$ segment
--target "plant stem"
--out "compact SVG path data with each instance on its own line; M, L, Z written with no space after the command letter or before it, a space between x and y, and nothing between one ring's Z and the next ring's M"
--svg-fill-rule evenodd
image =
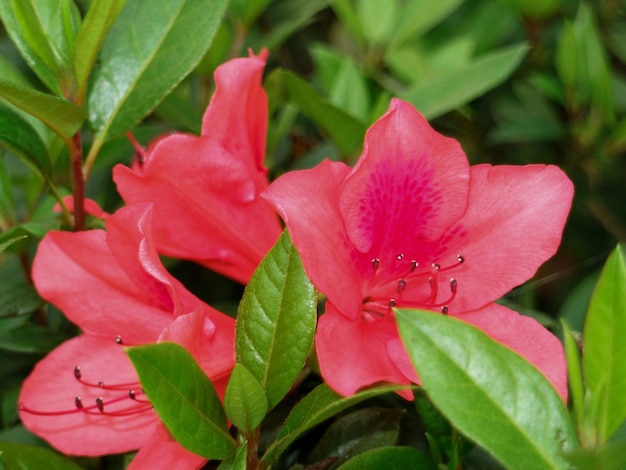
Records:
M258 442L261 428L257 427L253 434L247 436L247 455L246 468L249 470L255 470L259 469L258 448Z
M73 185L74 213L74 231L79 231L84 229L85 223L84 201L85 197L85 178L83 174L83 169L82 165L83 155L80 130L72 138L68 143L72 167Z

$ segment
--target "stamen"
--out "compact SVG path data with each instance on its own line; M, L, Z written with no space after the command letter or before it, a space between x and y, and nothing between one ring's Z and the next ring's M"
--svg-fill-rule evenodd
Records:
M398 279L397 292L398 294L402 293L406 287L407 282L406 279L400 279L399 281Z
M81 378L81 371L80 366L76 365L74 369L74 375L77 380L80 380Z
M132 389L130 389L129 392L129 398L133 399L131 400L136 400L136 395L134 390Z
M401 253L397 255L396 258L399 261L403 259L404 258L404 254Z
M379 267L380 263L380 259L376 258L375 258L373 259L372 260L372 265L374 270L377 270Z
M459 264L463 264L465 262L465 258L460 254L457 255L457 260Z
M397 302L395 298L394 300L393 298L389 300L389 308L393 308L397 306Z
M104 405L103 398L101 397L97 397L95 401L98 409L102 414L104 411Z
M438 272L441 268L441 266L437 263L432 263L431 267L433 272Z
M121 345L124 344L122 340L122 339L121 335L117 335L115 340L117 344Z
M443 305L441 308L441 313L445 315L449 314L448 313L448 307L447 305Z
M84 407L82 402L82 398L80 396L76 396L75 399L75 404L77 409L81 409Z
M416 260L412 260L411 262L410 269L410 273L413 273L416 269L418 266L418 262Z

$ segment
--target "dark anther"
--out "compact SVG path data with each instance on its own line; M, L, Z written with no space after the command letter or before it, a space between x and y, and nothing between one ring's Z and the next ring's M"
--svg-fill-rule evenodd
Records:
M438 271L442 268L441 267L440 265L436 263L432 263L432 268L434 272Z
M443 305L441 308L441 310L442 314L447 315L448 313L448 307L447 305Z
M100 412L104 412L104 405L103 398L101 397L97 397L95 401L96 401L96 404Z
M398 254L396 258L398 260L402 260L404 258L404 254L400 253L402 254Z
M75 404L76 408L80 409L83 408L82 398L80 396L76 396L75 399Z
M76 365L74 369L74 375L76 379L81 379L81 371L80 366Z
M130 389L129 392L129 397L134 400L135 400L136 396L135 391L132 389Z
M463 262L464 264L465 259L462 255L458 254L460 255L457 255L457 259L458 263L462 264Z
M103 388L105 384L104 383L103 381L99 381L98 384L99 387Z
M378 258L374 258L373 260L372 258L372 265L374 270L377 270L379 268L380 260Z
M392 308L396 306L397 305L397 301L393 298L389 300L389 308Z
M407 281L405 279L401 279L398 281L397 288L397 292L398 294L402 292L403 292L406 287L406 285Z
M122 337L119 335L117 335L115 340L117 344L123 344Z
M456 293L457 289L457 282L455 278L451 278L450 281L450 288L452 293Z
M410 267L410 271L411 273L415 271L418 266L418 262L412 259Z

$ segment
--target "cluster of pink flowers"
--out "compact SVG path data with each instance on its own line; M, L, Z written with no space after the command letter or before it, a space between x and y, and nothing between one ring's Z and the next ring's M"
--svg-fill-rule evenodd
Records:
M266 54L228 61L215 72L217 88L203 118L201 136L174 134L155 140L133 167L115 166L114 179L126 205L110 216L91 210L106 218L106 230L49 233L40 244L33 266L33 278L40 295L63 311L83 332L42 359L25 382L20 397L20 414L25 426L66 454L101 455L140 449L132 464L136 468L170 466L197 468L205 461L174 442L156 416L121 345L174 341L188 348L222 396L234 363L234 320L203 303L163 268L158 254L194 261L245 284L259 262L281 234L280 214L303 261L306 272L327 301L316 332L316 350L323 378L338 393L348 395L379 382L405 384L420 383L400 340L392 307L431 309L475 325L534 364L566 400L566 367L560 341L535 321L493 302L534 275L539 266L556 251L572 199L573 185L557 167L544 165L514 166L470 165L458 143L435 132L410 104L394 99L388 110L367 132L363 153L354 168L329 160L310 170L289 172L269 185L264 161L268 101L261 84Z

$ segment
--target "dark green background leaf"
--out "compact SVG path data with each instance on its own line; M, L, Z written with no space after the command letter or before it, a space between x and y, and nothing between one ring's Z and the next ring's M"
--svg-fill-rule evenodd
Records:
M5 470L21 469L30 470L46 469L47 470L81 470L81 467L75 463L51 450L40 447L23 445L9 442L0 442L0 463L4 465Z
M430 470L434 468L434 464L430 458L422 452L410 447L381 447L361 454L351 459L340 467L340 470L377 470L381 469L390 470Z

